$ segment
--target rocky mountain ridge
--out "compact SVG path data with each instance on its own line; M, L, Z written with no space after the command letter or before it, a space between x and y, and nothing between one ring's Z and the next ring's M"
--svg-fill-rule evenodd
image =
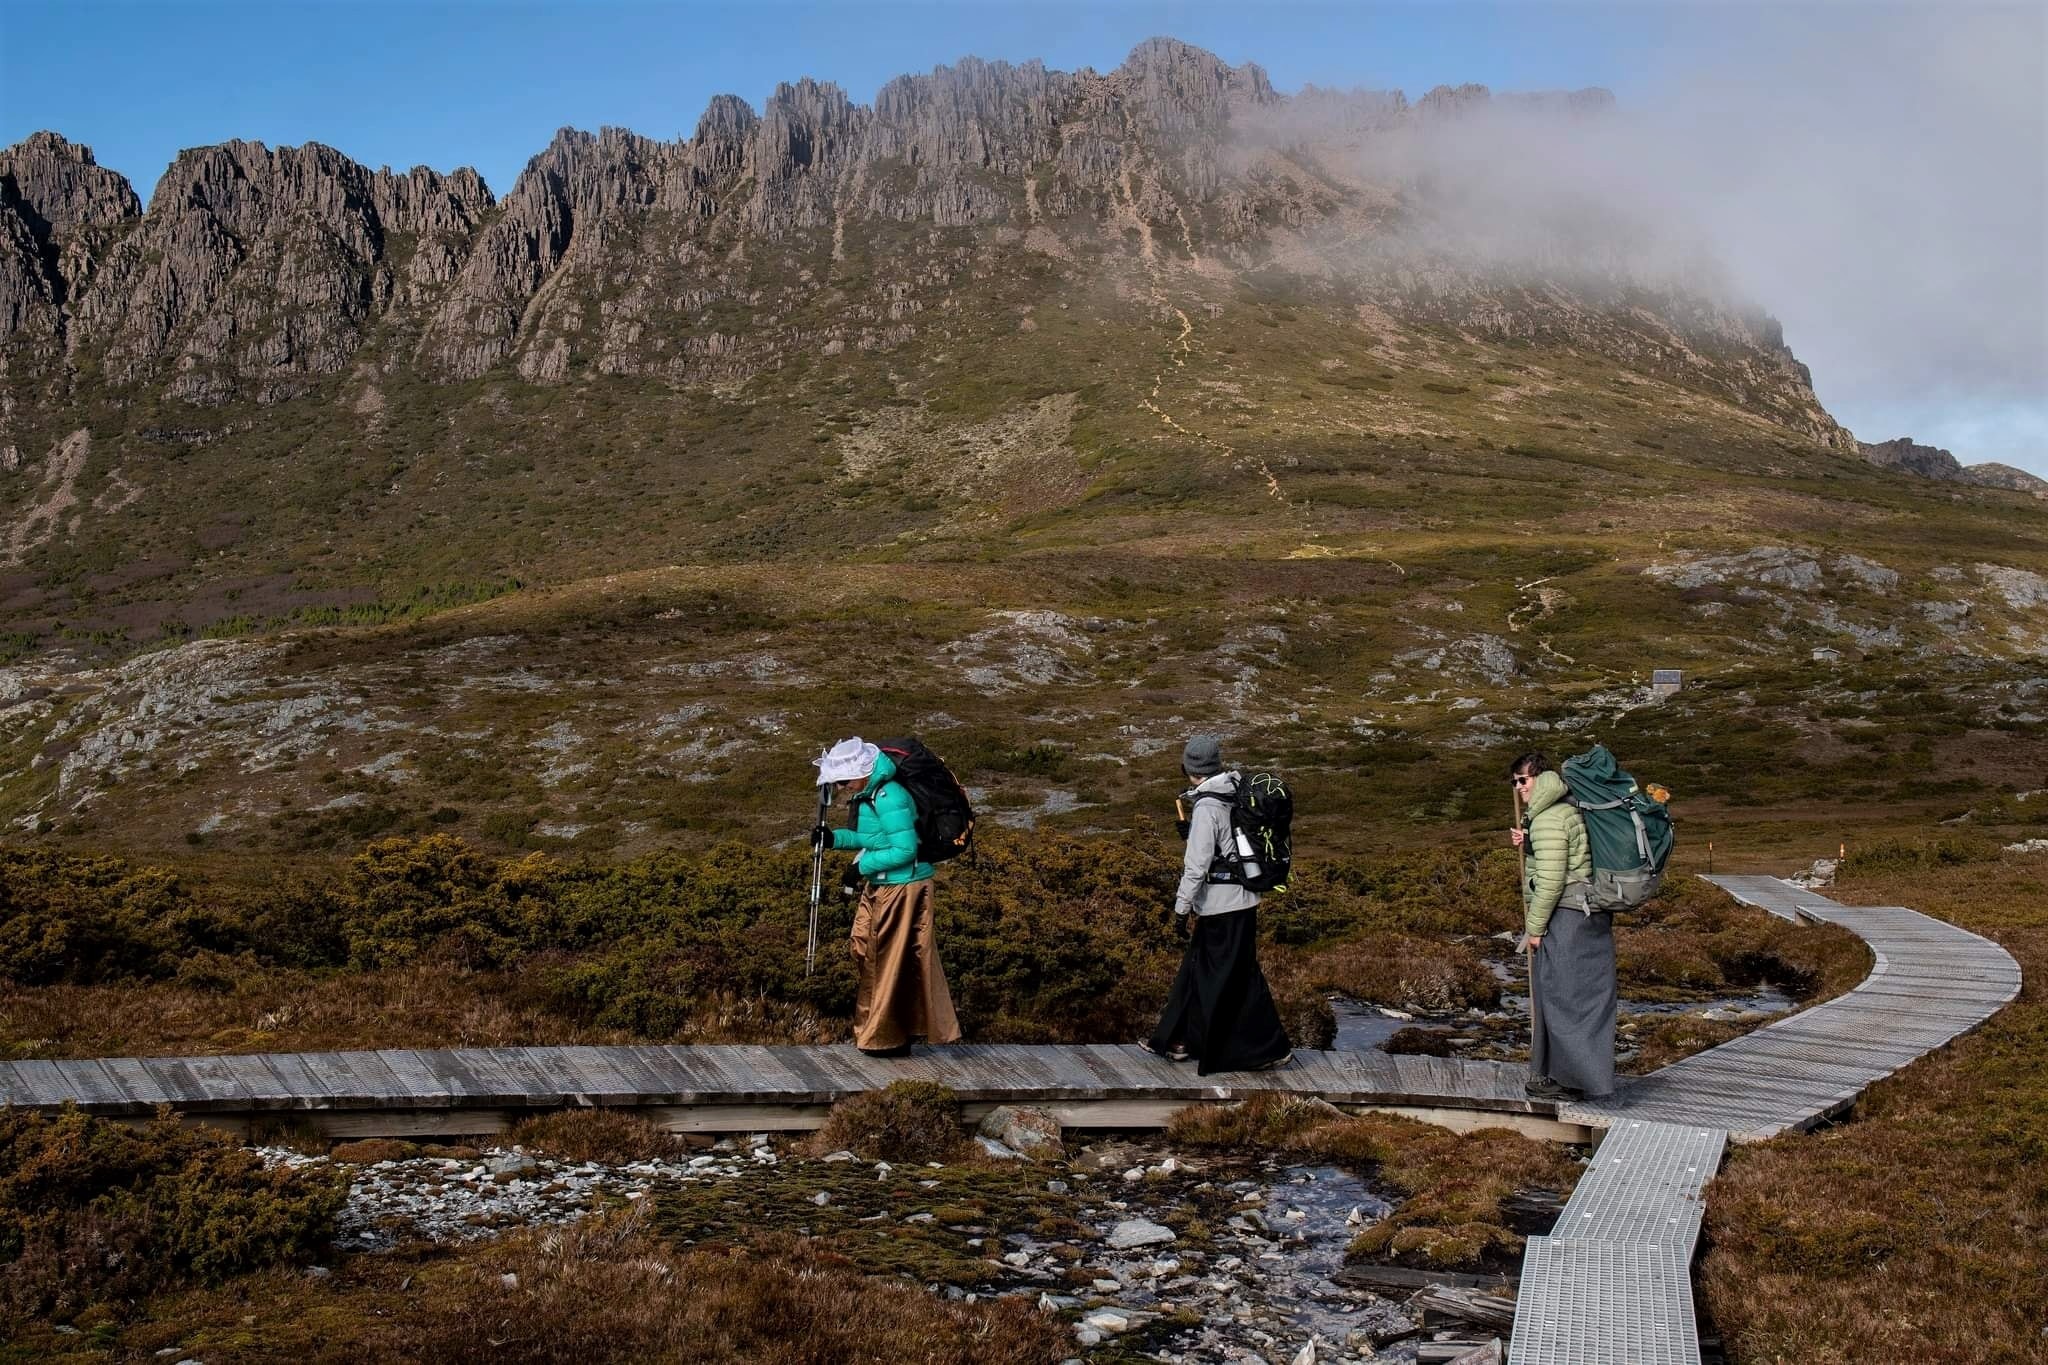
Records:
M1858 442L1858 448L1863 458L1872 464L1930 479L2030 493L2037 497L2048 497L2048 481L2008 465L1991 461L1965 465L1946 449L1920 444L1907 436L1878 443Z
M905 231L981 239L983 249L1156 272L1296 271L1401 317L1505 336L1572 338L1624 360L1680 371L1828 447L1848 448L1768 317L1701 297L1652 293L1623 278L1587 286L1500 280L1472 263L1421 256L1393 230L1425 209L1417 189L1362 181L1347 145L1420 121L1458 118L1493 98L1480 85L1438 89L1411 105L1399 92L1277 94L1261 69L1157 38L1109 74L974 60L890 81L868 107L813 79L779 86L759 113L733 95L714 98L688 141L662 142L619 129L561 132L498 202L474 171L371 171L330 148L231 143L181 153L143 212L125 182L56 134L40 133L0 154L0 358L7 392L0 446L96 384L200 405L285 402L351 370L374 340L373 367L450 383L511 367L528 382L559 383L578 371L647 376L687 386L775 369L795 346L890 348L910 339L910 319L971 277L973 251L891 251ZM1570 119L1601 116L1612 97L1589 91L1501 99ZM792 320L799 297L836 288L830 333Z

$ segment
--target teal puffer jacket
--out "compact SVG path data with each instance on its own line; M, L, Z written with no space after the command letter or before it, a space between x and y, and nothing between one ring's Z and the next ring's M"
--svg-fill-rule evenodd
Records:
M933 877L934 866L917 858L916 809L908 790L892 780L897 768L887 753L879 755L867 786L854 800L855 827L833 830L833 847L840 850L859 849L855 868L872 883L883 885L900 885Z

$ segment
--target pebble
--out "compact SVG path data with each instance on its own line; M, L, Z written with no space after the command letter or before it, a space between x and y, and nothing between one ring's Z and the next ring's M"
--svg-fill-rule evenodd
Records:
M1171 1229L1145 1219L1135 1219L1118 1223L1107 1236L1108 1245L1113 1249L1122 1250L1177 1241L1177 1236Z
M1183 1315L1164 1336L1146 1341L1147 1356L1164 1361L1252 1360L1292 1365L1309 1337L1315 1365L1370 1356L1376 1341L1397 1339L1413 1330L1395 1306L1328 1280L1352 1231L1385 1212L1368 1191L1342 1173L1271 1162L1261 1170L1234 1159L1184 1160L1153 1144L1121 1143L1093 1154L1106 1181L1090 1195L1082 1169L1056 1167L1058 1178L1027 1181L1057 1196L1082 1191L1073 1214L1094 1229L1055 1256L1011 1227L965 1227L952 1233L993 1275L979 1296L1024 1294L1046 1312L1086 1314L1076 1325L1075 1351L1083 1352L1168 1314ZM670 1161L568 1164L532 1154L487 1150L475 1161L423 1157L397 1162L388 1169L334 1167L354 1177L336 1241L345 1250L380 1249L414 1238L459 1243L517 1228L571 1221L606 1203L644 1198L667 1184L745 1180L744 1197L783 1197L793 1204L842 1207L886 1236L890 1224L934 1225L938 1192L867 1216L858 1207L892 1202L785 1184L769 1161L773 1148L729 1142ZM1184 1247L1172 1227L1154 1220L1197 1196L1189 1183L1147 1182L1146 1174L1179 1175L1214 1165L1218 1174L1203 1184L1216 1218L1214 1246ZM327 1159L269 1149L264 1158L278 1164L327 1166ZM1068 1288L1060 1272L1086 1266L1082 1288ZM876 1180L889 1181L897 1168L875 1161ZM839 1165L860 1159L846 1150L821 1159Z

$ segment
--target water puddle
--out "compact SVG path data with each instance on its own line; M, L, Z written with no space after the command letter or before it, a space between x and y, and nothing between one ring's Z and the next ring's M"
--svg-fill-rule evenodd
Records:
M1336 1021L1334 1049L1355 1051L1384 1050L1386 1043L1405 1028L1442 1038L1440 1055L1495 1059L1525 1056L1528 1043L1528 998L1525 990L1506 990L1497 1008L1415 1012L1388 1009L1371 1002L1337 995L1329 998ZM1747 992L1683 1001L1620 1000L1619 1013L1622 1020L1694 1015L1717 1021L1756 1021L1781 1017L1799 1008L1799 1002L1780 988L1766 984ZM1505 985L1523 985L1513 965L1496 961L1488 963Z

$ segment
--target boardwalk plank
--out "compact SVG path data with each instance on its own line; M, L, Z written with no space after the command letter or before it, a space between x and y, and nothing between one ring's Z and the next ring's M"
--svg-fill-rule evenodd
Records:
M218 1061L234 1078L253 1106L265 1109L295 1107L295 1096L291 1088L269 1064L263 1054L232 1054L219 1057Z
M534 1065L550 1073L573 1077L568 1089L585 1105L622 1105L633 1102L633 1084L613 1062L611 1048L547 1048L544 1053L538 1050ZM748 1099L748 1095L735 1091L734 1099Z
M334 1095L322 1075L309 1064L309 1059L318 1054L264 1054L264 1061L278 1081L281 1090L293 1098L290 1107L301 1109L325 1109L333 1106Z
M150 1112L160 1105L172 1103L175 1098L138 1058L100 1058L102 1069L121 1087L123 1092L137 1107L118 1112Z
M491 1061L508 1079L513 1095L508 1098L515 1107L548 1109L558 1107L569 1101L556 1075L536 1065L530 1053L535 1050L523 1047L486 1049Z
M451 1092L463 1096L463 1104L481 1107L525 1107L528 1103L524 1082L500 1062L493 1050L485 1048L467 1048L447 1055L450 1061L445 1068L435 1054L422 1054Z
M63 1086L87 1112L123 1112L120 1108L127 1101L121 1085L98 1061L87 1059L71 1059L54 1063Z
M449 1107L456 1098L419 1054L409 1049L378 1049L377 1056L396 1078L413 1107L430 1108Z
M635 1048L626 1045L625 1048L605 1048L604 1055L633 1088L633 1096L640 1103L646 1103L651 1099L668 1099L668 1076L648 1063L654 1051L649 1048Z

